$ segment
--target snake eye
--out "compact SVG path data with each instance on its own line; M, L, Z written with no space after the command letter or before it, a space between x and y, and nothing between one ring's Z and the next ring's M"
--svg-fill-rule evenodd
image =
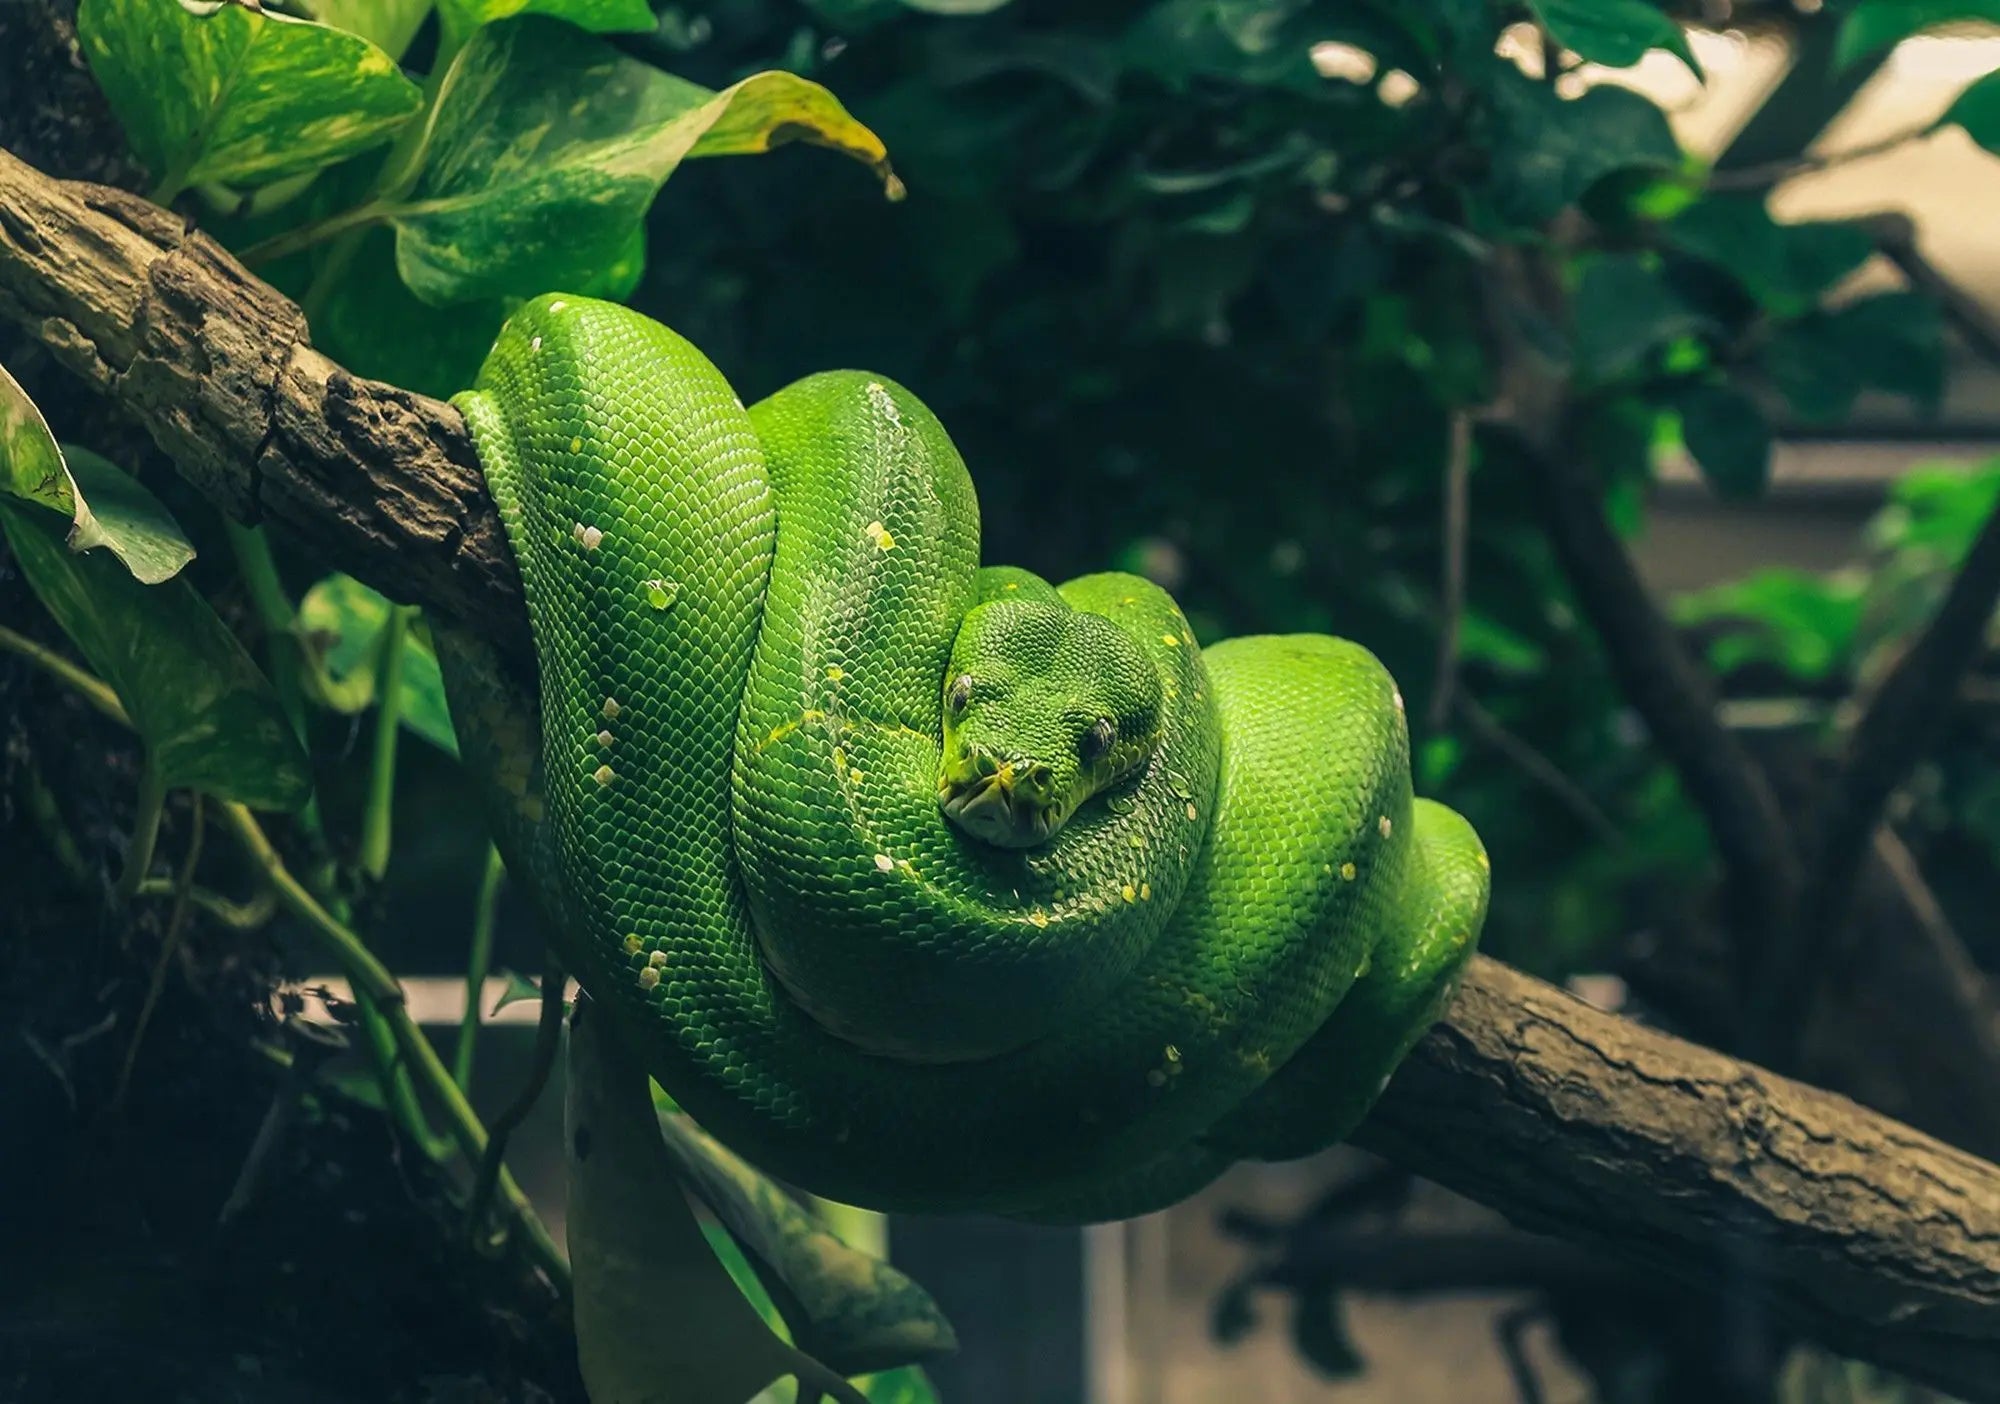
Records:
M973 680L969 674L962 674L953 681L948 693L948 704L954 713L962 712L970 702L973 686Z
M1109 718L1101 718L1079 738L1078 751L1080 759L1086 764L1095 764L1109 754L1116 737L1116 728Z

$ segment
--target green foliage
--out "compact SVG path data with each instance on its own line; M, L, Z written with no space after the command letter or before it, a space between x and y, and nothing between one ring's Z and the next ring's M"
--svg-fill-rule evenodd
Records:
M86 450L72 448L64 453L37 409L16 381L0 366L0 492L65 515L72 522L66 545L75 553L105 547L143 584L157 584L173 577L194 555L194 549L164 506L135 479Z
M188 788L262 809L297 810L312 789L306 760L267 680L222 620L185 577L154 585L141 584L121 563L100 553L76 553L68 547L57 519L38 509L0 502L0 528L32 590L97 673L114 690L146 747L150 767L163 788Z
M1554 40L1589 61L1620 68L1633 66L1653 49L1665 49L1681 59L1697 77L1703 76L1680 26L1647 0L1531 0L1531 9Z
M79 40L110 103L164 200L194 182L262 185L325 166L389 140L421 107L421 94L382 49L358 36L330 27L231 4L202 19L181 6L149 0L84 0L78 15Z
M1846 71L1862 60L1886 50L1902 40L1938 26L1963 21L2000 22L2000 4L1994 0L1859 0L1843 20L1836 44L1835 68Z
M392 606L382 595L348 576L335 573L316 583L303 596L298 607L298 629L316 666L306 674L317 700L334 711L353 714L376 704L379 661ZM448 755L457 756L456 740L448 710L437 655L426 637L405 639L397 673L401 698L397 711L401 724Z

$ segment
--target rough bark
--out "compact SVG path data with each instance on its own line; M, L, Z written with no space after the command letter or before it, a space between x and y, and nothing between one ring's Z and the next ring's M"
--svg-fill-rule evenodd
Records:
M1481 958L1455 1006L1399 1072L1358 1140L1537 1229L1592 1243L1696 1285L1750 1289L1803 1332L1974 1400L2000 1402L2000 1170L1839 1098L1593 1009L1532 978ZM49 180L0 151L0 314L34 331L71 369L115 394L199 489L233 515L288 526L330 562L397 598L443 612L525 658L528 639L518 583L458 415L447 406L348 375L307 345L298 311L173 216L117 191Z
M1355 1141L1460 1193L1499 1209L1520 1226L1590 1243L1689 1283L1752 1294L1788 1325L1835 1348L1977 1401L2000 1399L2000 1169L1846 1100L1601 1011L1490 959L1480 958L1454 1007L1400 1070Z

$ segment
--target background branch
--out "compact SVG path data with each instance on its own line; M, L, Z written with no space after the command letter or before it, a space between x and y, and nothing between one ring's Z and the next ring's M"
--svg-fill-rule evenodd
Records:
M1484 957L1474 964L1458 1002L1408 1060L1357 1140L1538 1230L1558 1233L1718 1290L1742 1279L1742 1244L1754 1245L1754 1286L1803 1331L1974 1400L2000 1404L2000 1170L1855 1105L1596 1010ZM232 515L282 521L332 564L400 600L438 610L526 657L525 614L499 525L457 415L447 406L349 376L307 346L298 313L203 236L133 196L50 180L0 152L0 315L30 328L71 368L116 395L198 488Z

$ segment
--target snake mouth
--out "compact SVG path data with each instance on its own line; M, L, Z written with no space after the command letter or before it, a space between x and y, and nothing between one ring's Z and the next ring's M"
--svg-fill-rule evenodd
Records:
M1047 766L969 753L946 767L939 786L940 807L948 820L969 836L1001 848L1032 848L1048 841L1061 826L1066 814L1046 796Z

